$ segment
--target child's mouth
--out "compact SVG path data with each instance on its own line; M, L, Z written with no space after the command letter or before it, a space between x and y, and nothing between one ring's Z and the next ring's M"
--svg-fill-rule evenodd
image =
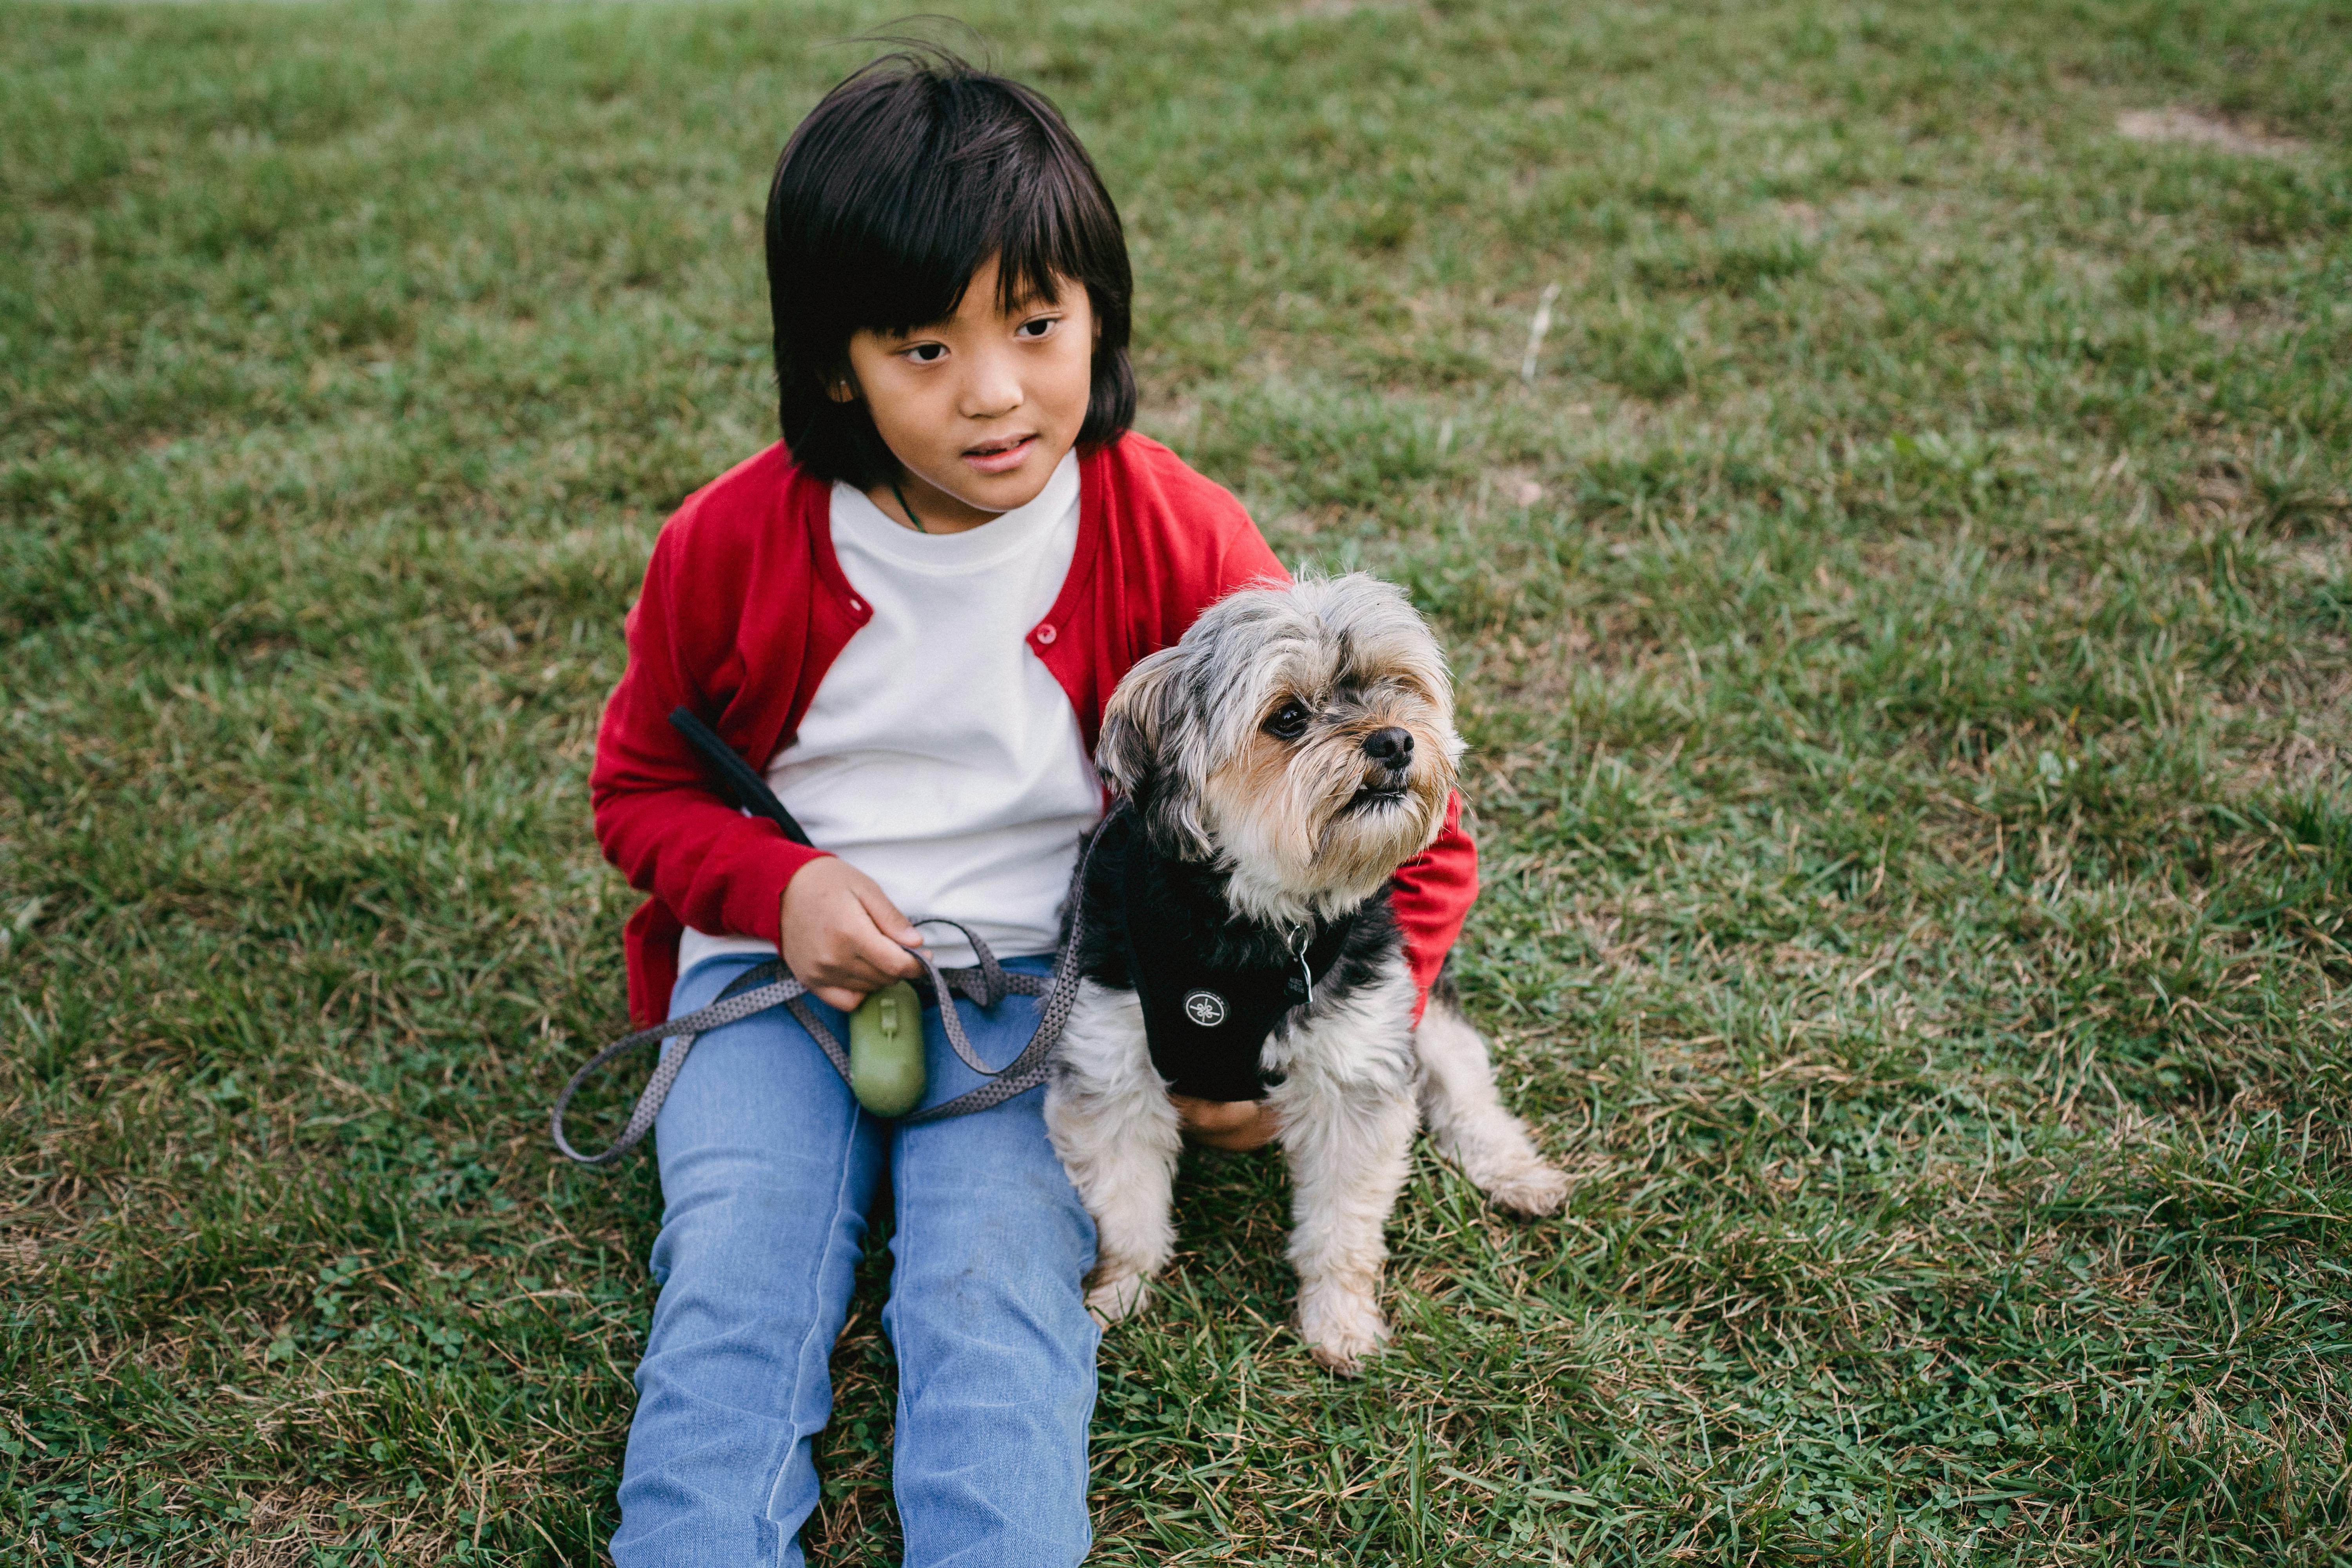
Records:
M1019 466L1036 444L1037 437L1032 434L977 445L965 450L962 455L963 460L983 473L992 474L1003 472Z

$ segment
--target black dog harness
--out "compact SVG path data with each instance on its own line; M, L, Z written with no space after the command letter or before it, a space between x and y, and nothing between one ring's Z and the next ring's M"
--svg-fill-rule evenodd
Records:
M1153 917L1171 901L1153 895L1166 869L1149 848L1135 814L1128 809L1106 824L1099 837L1116 837L1120 861L1121 921L1129 976L1140 1005L1151 1062L1173 1093L1213 1100L1259 1100L1282 1077L1260 1068L1262 1047L1278 1023L1293 1009L1307 1004L1339 960L1358 916L1292 930L1285 956L1269 962L1217 962L1213 948L1233 943L1200 943Z

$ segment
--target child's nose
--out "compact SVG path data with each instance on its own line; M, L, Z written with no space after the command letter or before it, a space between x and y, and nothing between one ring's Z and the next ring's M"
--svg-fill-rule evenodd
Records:
M966 417L980 419L1000 417L1019 407L1024 399L1021 381L1013 365L994 356L982 355L973 363L964 386L959 412Z

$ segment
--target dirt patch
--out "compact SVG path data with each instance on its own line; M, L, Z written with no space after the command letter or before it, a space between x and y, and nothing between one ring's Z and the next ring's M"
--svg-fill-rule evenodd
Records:
M29 1235L0 1234L0 1279L29 1285L43 1272L45 1267L37 1242Z
M1360 12L1382 12L1400 13L1419 10L1417 0L1301 0L1290 8L1290 15L1296 17L1312 19L1338 19L1347 17Z
M2139 142L2187 143L2210 146L2238 154L2282 157L2302 151L2304 143L2290 139L2273 138L2198 111L2179 108L2126 111L2117 117L2116 130L2122 136Z
M1138 409L1135 423L1137 428L1171 446L1181 447L1199 437L1202 406L1197 398L1182 397L1167 403L1144 402Z

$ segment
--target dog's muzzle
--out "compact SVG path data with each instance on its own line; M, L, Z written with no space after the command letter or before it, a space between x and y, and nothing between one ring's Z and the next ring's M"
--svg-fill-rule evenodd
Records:
M1410 769L1414 749L1414 741L1410 731L1399 726L1387 726L1368 735L1361 743L1361 748L1367 756L1385 770L1401 777Z
M1399 803L1406 797L1415 742L1410 731L1399 726L1387 726L1365 737L1360 746L1370 765L1367 778L1350 799L1346 809L1350 813Z

